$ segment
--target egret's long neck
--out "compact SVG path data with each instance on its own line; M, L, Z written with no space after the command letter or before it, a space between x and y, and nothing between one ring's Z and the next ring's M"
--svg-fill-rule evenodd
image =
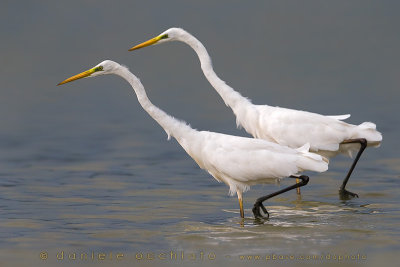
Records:
M202 70L204 74L207 79L215 89L222 98L224 100L225 104L232 108L232 109L236 115L244 106L252 105L251 101L244 97L227 84L217 76L213 69L211 59L206 49L202 43L193 36L186 32L180 40L184 42L194 49L200 61Z
M139 102L143 108L153 119L159 123L161 127L165 130L169 137L171 135L179 141L187 135L196 131L193 129L184 122L177 119L169 115L159 108L152 103L149 99L142 84L138 78L134 75L124 66L120 66L115 74L120 76L129 82L129 83L133 88L137 96Z

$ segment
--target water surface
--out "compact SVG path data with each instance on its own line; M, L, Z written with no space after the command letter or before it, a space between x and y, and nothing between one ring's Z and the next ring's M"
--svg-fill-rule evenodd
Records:
M49 1L33 4L9 2L0 11L2 39L0 53L3 68L0 74L0 266L109 266L159 265L211 266L217 262L222 265L286 265L323 264L329 266L360 264L370 266L395 264L400 249L399 210L400 163L399 150L399 66L398 3L393 1L282 2L266 1L257 5L239 1L205 1L184 4L180 1L136 2L138 1L71 1L65 4ZM236 128L232 113L202 76L196 55L184 44L172 43L128 53L128 48L172 26L180 26L190 31L203 41L213 58L214 66L223 79L258 104L270 104L333 115L352 113L350 123L375 122L385 138L382 147L366 149L348 185L348 189L359 194L359 198L341 201L337 190L352 160L341 155L332 159L327 172L321 174L309 173L310 181L299 197L293 190L265 202L271 217L262 224L253 221L251 208L255 199L291 184L293 179L285 179L275 185L254 186L244 196L245 220L240 219L236 197L229 197L227 186L218 183L189 158L175 140L168 141L165 132L142 110L128 84L117 77L86 79L60 87L55 84L106 59L111 59L127 65L140 77L152 101L172 115L189 122L194 128L245 136L245 131Z

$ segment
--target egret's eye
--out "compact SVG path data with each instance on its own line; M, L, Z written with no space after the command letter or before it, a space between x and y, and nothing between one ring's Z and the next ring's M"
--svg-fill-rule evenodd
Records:
M102 71L103 70L103 66L99 66L95 68L95 71Z
M168 38L168 34L165 34L161 36L160 39L164 39Z

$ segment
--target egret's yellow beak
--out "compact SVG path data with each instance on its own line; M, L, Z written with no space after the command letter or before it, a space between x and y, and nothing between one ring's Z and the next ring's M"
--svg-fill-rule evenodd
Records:
M79 74L73 76L57 84L57 85L61 85L66 83L71 82L75 80L87 77L94 73L96 70L96 68L91 68L93 69L90 69Z
M152 45L156 43L162 39L164 39L168 37L168 35L160 35L158 36L153 38L149 40L135 46L129 49L129 51L131 51L145 47Z

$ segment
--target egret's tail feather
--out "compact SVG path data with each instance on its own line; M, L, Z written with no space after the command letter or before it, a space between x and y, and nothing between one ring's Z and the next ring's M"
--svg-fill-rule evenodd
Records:
M322 160L328 162L329 162L328 159L318 154L311 152L309 152L310 148L310 145L311 144L307 143L301 147L297 148L296 150L301 153L305 156L313 159L318 161Z
M336 115L326 116L337 120L345 120L351 116L350 114L347 114L343 115Z
M354 128L353 138L364 138L368 141L368 146L373 146L378 147L380 144L382 140L382 134L378 131L376 129L376 124L375 124L371 122L364 122Z
M375 124L371 122L363 122L362 124L358 125L358 127L368 129L374 129L375 131L376 127L376 124Z
M329 161L327 158L315 153L309 152L310 145L311 144L307 143L301 147L296 149L297 151L301 153L301 156L299 156L298 165L302 170L307 170L319 172L323 172L329 169L328 168Z
M297 151L302 152L309 152L310 147L310 143L307 143L302 146L296 149Z

